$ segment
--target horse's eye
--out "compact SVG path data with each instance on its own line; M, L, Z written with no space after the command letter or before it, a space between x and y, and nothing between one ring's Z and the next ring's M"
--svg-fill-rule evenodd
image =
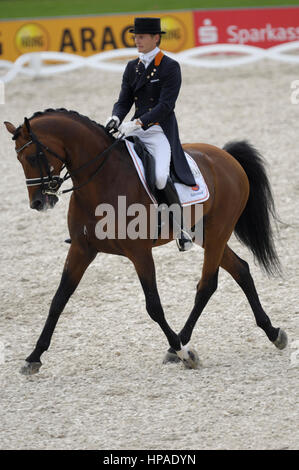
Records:
M36 165L36 159L37 161L36 155L30 155L26 157L27 159L27 160L32 167L35 167Z

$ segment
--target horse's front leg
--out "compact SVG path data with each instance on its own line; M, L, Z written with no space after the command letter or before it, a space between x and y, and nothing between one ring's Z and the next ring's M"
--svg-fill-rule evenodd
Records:
M61 279L61 281L57 291L52 301L47 319L41 334L33 351L26 359L25 365L21 368L20 372L25 375L31 375L38 372L42 364L40 357L49 347L54 330L60 315L68 301L78 285L85 271L91 262L96 257L96 252L90 252L87 248L83 248L74 242L73 242L68 253Z
M187 346L182 345L179 337L171 328L166 320L160 299L157 287L154 261L151 252L142 253L138 256L135 251L134 257L130 257L134 265L143 289L145 296L146 304L146 308L151 318L156 322L157 322L166 336L169 343L170 347L184 363L187 368L198 368L198 358L196 353Z

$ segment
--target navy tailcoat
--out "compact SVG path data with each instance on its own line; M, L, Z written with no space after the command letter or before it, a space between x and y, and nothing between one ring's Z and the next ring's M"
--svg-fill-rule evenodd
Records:
M143 124L143 128L145 132L152 125L159 123L170 143L173 167L176 177L182 182L187 185L193 186L196 184L187 162L180 142L177 122L174 110L181 84L181 73L179 63L171 58L165 55L160 51L146 69L139 58L129 61L124 72L123 76L121 89L118 100L114 105L112 114L118 116L121 122L129 112L134 102L135 105L135 112L132 119L140 118Z

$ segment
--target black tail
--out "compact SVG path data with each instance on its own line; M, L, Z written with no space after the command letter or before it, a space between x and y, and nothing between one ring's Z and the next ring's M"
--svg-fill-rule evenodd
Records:
M263 158L257 150L245 140L238 142L229 142L224 146L224 150L231 154L240 164L246 173L249 180L250 188L250 192L248 202L235 227L235 236L250 249L260 264L268 274L272 275L281 272L280 264L273 240L273 233L271 225L271 217L277 220L271 188L265 169L265 163Z

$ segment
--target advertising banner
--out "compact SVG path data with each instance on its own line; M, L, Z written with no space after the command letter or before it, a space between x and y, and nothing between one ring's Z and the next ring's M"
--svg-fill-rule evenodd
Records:
M242 44L265 48L271 47L286 42L299 40L299 5L298 7L266 8L255 8L227 10L203 10L194 12L195 42L196 46L216 44L219 43L238 44Z
M173 11L169 12L150 13L151 16L161 16L162 29L168 34L163 35L161 46L164 51L177 52L197 46L221 43L250 45L266 48L283 43L299 40L299 5L298 7L260 8L186 11L180 12ZM104 51L134 46L133 36L129 31L134 23L135 14L73 17L65 17L0 21L0 60L7 60L14 61L19 56L28 52L51 51L64 52L88 56ZM138 13L137 16L148 16L148 13Z
M49 51L65 52L87 56L109 50L134 46L133 35L128 31L134 24L135 15L114 15L75 17L62 17L42 19L28 19L9 21L0 21L0 60L8 60L13 61L19 56L28 52ZM194 47L194 34L193 11L187 12L161 12L150 15L161 17L162 30L166 31L161 44L163 50L175 52ZM149 16L144 13L137 16Z

